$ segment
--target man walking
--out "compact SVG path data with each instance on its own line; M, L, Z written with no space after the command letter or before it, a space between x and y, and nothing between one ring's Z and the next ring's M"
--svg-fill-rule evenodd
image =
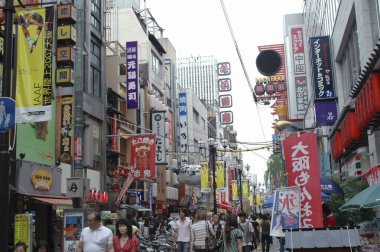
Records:
M76 252L114 252L113 241L113 236L112 231L108 228L102 225L101 221L101 217L99 213L93 212L87 213L86 219L88 226L81 231L80 241L76 250Z
M239 227L242 233L243 241L243 252L249 252L254 249L252 244L255 239L255 233L254 228L251 222L249 221L247 221L247 216L245 212L244 211L239 213L239 221L240 219Z
M176 251L179 252L188 252L190 247L191 233L191 228L192 224L190 219L186 218L185 209L181 209L179 213L179 219L176 223L176 231L175 235L176 247Z

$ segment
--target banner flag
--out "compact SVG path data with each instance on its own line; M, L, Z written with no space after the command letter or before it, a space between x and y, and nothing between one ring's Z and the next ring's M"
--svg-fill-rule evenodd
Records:
M250 206L253 206L254 204L254 194L250 194L249 197L249 202Z
M248 199L249 197L249 181L247 180L242 180L242 196L244 199Z
M231 180L232 188L232 200L239 200L238 191L237 180Z
M58 97L58 102L57 109L58 117L57 122L58 120L57 143L58 143L57 150L58 158L61 163L71 164L74 153L74 97L71 95L67 96L62 96Z
M301 212L302 228L323 227L322 214L322 207L320 174L317 145L317 136L312 132L296 135L298 134L286 137L284 141L284 148L286 171L288 175L288 186L295 186L300 187L301 201Z
M48 8L18 9L17 14L18 19L17 34L17 71L16 94L16 115L15 117L16 123L25 123L47 121L51 120L51 104L53 71L52 70L52 46L54 38L53 35L53 29L54 11L53 7L46 7Z
M286 236L282 229L296 229L300 228L301 219L300 196L300 187L291 187L289 188L283 188L275 190L274 197L272 212L271 226L270 233L271 236L282 237Z
M135 136L131 137L130 160L130 168L134 178L139 179L152 179L156 178L155 169L156 144L156 136L151 134L152 135L145 135Z
M211 192L211 190L209 180L209 171L208 162L202 162L200 163L201 167L201 192L203 193L207 193Z
M224 161L216 161L216 180L217 190L224 190L226 188L225 179L225 172Z

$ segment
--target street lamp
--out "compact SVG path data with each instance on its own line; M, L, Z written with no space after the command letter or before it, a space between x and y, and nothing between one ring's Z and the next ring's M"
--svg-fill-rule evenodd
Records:
M240 193L239 197L240 195L240 200L241 212L243 212L243 208L242 193L242 180L241 182L242 172L243 168L242 167L239 163L237 166L237 168L236 166L239 176L239 183Z
M210 138L208 139L209 151L210 165L212 166L213 184L213 188L214 206L214 214L217 214L217 210L216 191L216 183L215 179L216 161L216 144L214 139L212 138Z

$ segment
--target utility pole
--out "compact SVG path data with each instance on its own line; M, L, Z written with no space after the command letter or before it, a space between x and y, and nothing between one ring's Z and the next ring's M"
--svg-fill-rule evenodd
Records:
M9 223L9 216L10 194L9 186L10 178L10 165L9 142L9 131L0 133L0 193L1 197L0 216L0 225L1 229L0 242L0 251L8 251ZM4 47L3 78L2 93L2 97L10 97L11 93L12 60L13 44L13 7L13 0L7 0L4 10L5 14L5 24Z

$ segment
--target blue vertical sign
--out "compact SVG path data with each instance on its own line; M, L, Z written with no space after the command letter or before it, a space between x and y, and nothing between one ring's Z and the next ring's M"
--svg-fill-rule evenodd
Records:
M0 97L0 132L4 132L9 130L10 128L14 127L15 121L15 100L8 97Z
M127 42L126 45L126 76L127 80L126 87L126 94L127 108L130 109L137 109L138 107L139 76L138 65L138 43L137 41L133 41L131 42Z
M333 78L330 52L329 37L326 36L322 37L314 37L310 38L312 59L313 74L314 78L315 94L315 98L317 99L334 98L335 96Z
M180 92L179 95L179 116L180 128L179 132L180 136L180 152L183 153L188 153L189 151L188 147L189 143L188 138L188 128L187 111L186 92ZM181 165L187 165L189 160L187 154L183 154L182 156L181 154Z
M337 119L338 114L336 101L332 100L333 101L316 101L315 103L316 123L317 126L330 126L334 125Z

